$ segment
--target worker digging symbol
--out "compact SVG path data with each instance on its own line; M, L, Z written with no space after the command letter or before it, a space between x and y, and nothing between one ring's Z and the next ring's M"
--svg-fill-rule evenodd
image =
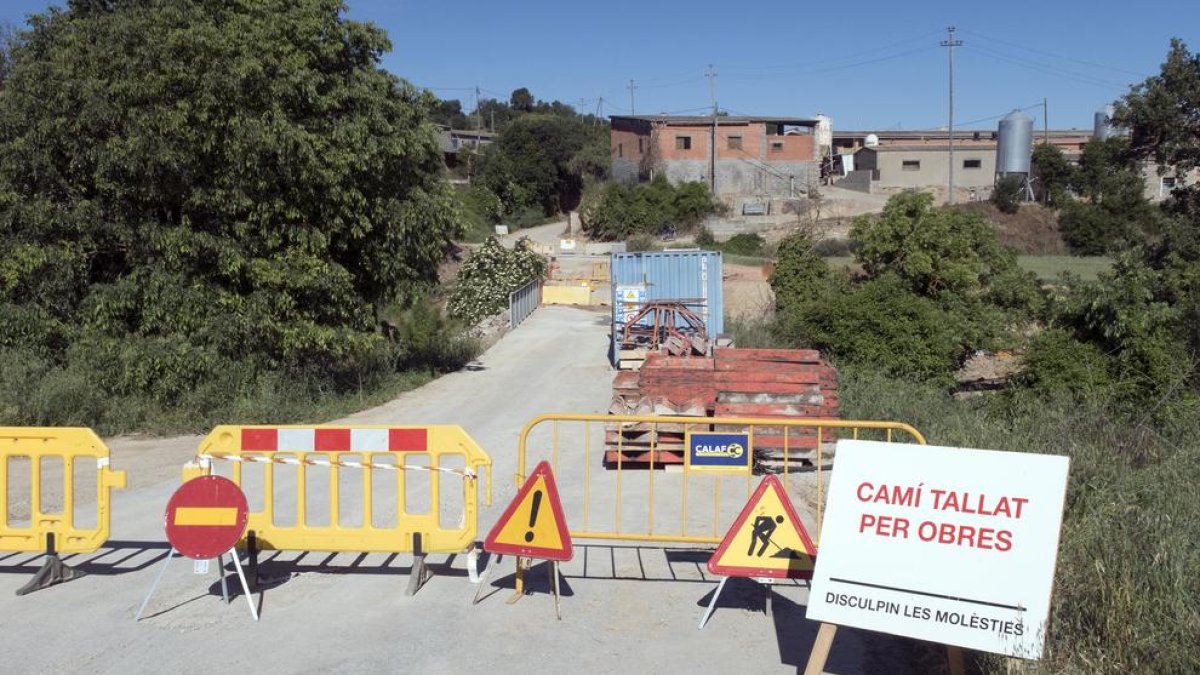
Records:
M754 522L752 536L747 555L753 555L757 557L762 557L765 552L767 547L770 542L770 538L780 523L784 522L784 517L780 515L773 518L766 516L758 516ZM757 553L754 553L755 544L761 544Z
M539 508L543 493L539 489L533 493L529 523L530 530L525 534L524 538L527 543L532 542L535 536L532 530L536 523Z

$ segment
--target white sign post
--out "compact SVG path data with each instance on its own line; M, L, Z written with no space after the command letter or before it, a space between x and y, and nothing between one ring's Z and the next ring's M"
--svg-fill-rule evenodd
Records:
M807 611L809 619L1030 659L1040 659L1043 649L1069 465L1068 457L865 441L839 440Z

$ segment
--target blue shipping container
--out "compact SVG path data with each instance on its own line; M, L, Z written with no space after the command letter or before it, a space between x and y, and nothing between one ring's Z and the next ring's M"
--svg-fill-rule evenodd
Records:
M724 333L723 274L723 253L710 251L663 251L636 253L616 253L611 256L612 330L611 362L616 366L619 360L620 329L626 317L637 311L646 300L685 300L689 308L703 319L710 339Z

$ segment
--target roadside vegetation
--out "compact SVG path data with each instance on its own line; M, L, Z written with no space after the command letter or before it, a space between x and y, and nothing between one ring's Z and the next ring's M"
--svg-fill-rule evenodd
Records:
M481 242L493 234L496 225L506 225L511 231L550 222L578 206L587 184L606 180L610 171L609 128L607 122L590 115L579 114L574 108L558 101L540 101L525 87L513 91L508 101L485 99L480 101L476 112L466 114L459 100L438 101L431 112L433 121L453 129L483 129L497 132L493 142L478 148L460 146L451 173L470 184L459 186L457 193L463 214L466 242Z
M721 212L723 206L711 196L706 185L701 182L686 182L674 185L661 174L650 182L632 185L618 182L592 183L584 193L580 213L584 229L592 240L607 241L629 240L636 237L657 237L665 231L682 233L694 231L707 216Z
M1117 122L1131 130L1130 139L1090 146L1091 155L1122 156L1121 163L1103 159L1089 181L1099 189L1055 192L1062 208L1086 214L1071 227L1074 250L1111 254L1111 269L1098 270L1092 283L1070 274L1042 285L971 209L934 208L926 195L906 194L893 197L881 215L857 218L844 250L853 254L852 268L829 266L812 240L799 233L781 242L771 283L778 302L772 319L736 325L740 346L820 347L840 368L839 394L845 415L861 419L895 419L915 424L932 443L1069 455L1072 465L1045 660L1016 663L979 654L979 666L988 673L1188 673L1200 670L1200 611L1193 600L1200 595L1200 505L1194 494L1200 479L1200 446L1194 431L1200 424L1200 280L1200 185L1182 188L1161 208L1108 181L1133 179L1129 163L1152 159L1184 174L1200 165L1200 58L1175 41L1161 74L1134 88L1118 105ZM1023 353L1024 369L1003 390L967 398L954 396L954 372L973 352L1005 348Z
M217 421L271 422L323 418L385 398L469 357L472 350L431 301L440 262L460 230L456 200L445 182L435 129L427 114L436 101L381 68L379 55L391 48L384 33L371 25L349 20L327 2L270 0L263 5L80 3L31 18L31 28L10 40L0 101L0 421L6 424L91 425L102 432L199 430Z

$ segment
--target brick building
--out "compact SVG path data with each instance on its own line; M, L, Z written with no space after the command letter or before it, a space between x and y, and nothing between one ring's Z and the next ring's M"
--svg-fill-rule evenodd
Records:
M798 197L819 180L820 149L815 135L819 120L802 118L734 116L643 116L611 116L611 148L613 177L626 183L648 180L663 174L672 182L703 181L719 196L754 195L776 197Z

